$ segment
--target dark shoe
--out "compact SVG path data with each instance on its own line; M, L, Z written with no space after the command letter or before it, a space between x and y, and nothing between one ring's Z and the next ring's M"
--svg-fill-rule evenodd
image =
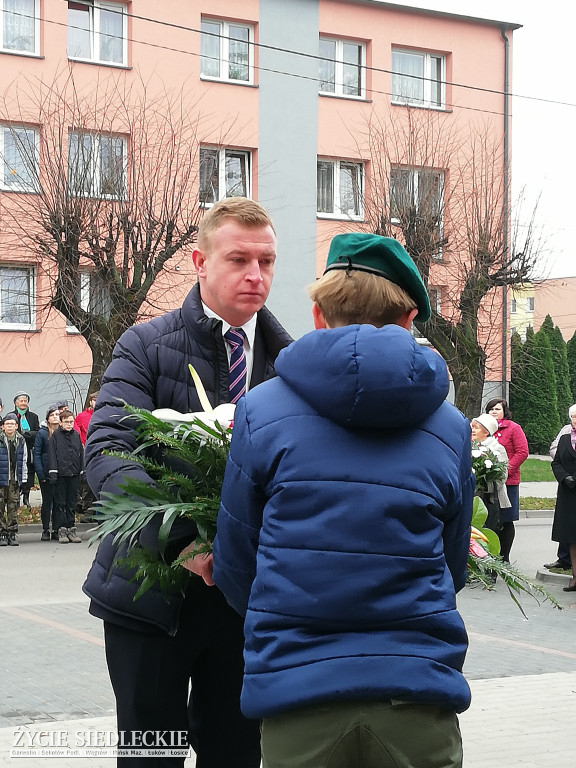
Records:
M571 570L571 564L569 563L567 564L559 560L555 562L546 564L545 563L543 567L550 570L550 569Z
M52 531L50 537L52 541L59 541L59 535L58 531Z
M41 541L50 541L50 531L48 530L43 530L41 536Z
M11 531L8 535L8 545L11 546L19 546L18 538L16 533Z
M565 592L576 592L576 584L575 584L572 586L564 587L563 590Z
M8 534L6 533L1 533L0 536L0 545L1 547L8 546Z

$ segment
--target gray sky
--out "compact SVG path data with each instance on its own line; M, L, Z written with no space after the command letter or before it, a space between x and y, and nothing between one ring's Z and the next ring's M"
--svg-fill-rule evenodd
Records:
M540 272L542 277L576 276L576 186L572 181L576 174L576 78L573 73L574 33L576 26L576 4L566 0L485 0L481 3L476 0L404 0L398 4L522 24L523 28L514 33L512 92L516 97L513 102L513 132L512 145L513 201L524 188L528 204L524 206L527 212L539 196L537 223L542 233L544 247Z

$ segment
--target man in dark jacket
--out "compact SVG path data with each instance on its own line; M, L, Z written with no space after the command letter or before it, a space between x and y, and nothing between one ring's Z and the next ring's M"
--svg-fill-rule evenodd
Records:
M18 431L23 435L26 442L27 450L27 478L26 482L22 484L21 490L22 494L22 504L29 507L29 495L35 481L35 471L33 459L33 449L35 440L40 427L39 418L35 413L30 411L29 407L30 395L24 391L20 391L15 394L14 399L15 412L18 418Z
M268 214L258 204L240 197L218 202L202 219L193 258L199 280L185 299L182 308L128 330L117 343L112 362L106 372L88 432L86 447L86 473L93 492L117 493L128 475L151 482L143 470L104 453L105 449L132 451L138 443L130 421L122 418L121 400L145 409L171 408L184 413L202 410L188 365L195 366L213 406L235 400L241 392L273 377L275 357L292 339L263 305L270 291L276 254L276 235ZM163 731L188 733L200 768L257 768L260 764L259 725L242 717L239 704L242 675L243 621L227 604L219 590L208 588L197 575L190 575L186 593L167 596L152 588L134 602L138 584L130 582L130 574L115 564L118 554L109 537L101 543L83 590L91 597L90 612L104 620L107 661L117 703L118 730L147 732L146 746L153 747ZM167 552L175 557L192 543L197 532L190 520L173 526ZM184 760L173 756L167 760L130 758L126 764L133 768L184 764ZM159 522L140 535L140 544L156 552ZM245 371L244 377L230 376L231 358L239 352L242 359L236 370ZM242 347L225 339L230 329L244 341ZM204 559L194 558L190 569L202 570Z
M264 764L270 768L326 768L330 766L459 768L463 760L457 714L470 705L470 690L461 672L467 646L466 630L456 607L455 593L465 585L474 486L470 454L470 427L460 412L445 400L449 387L446 363L437 353L418 344L409 331L412 319L427 320L431 312L427 293L415 265L398 241L369 234L338 235L331 244L326 274L310 288L316 329L279 354L276 378L249 394L237 406L214 547L214 580L236 611L246 615L245 673L241 704L246 717L261 718Z

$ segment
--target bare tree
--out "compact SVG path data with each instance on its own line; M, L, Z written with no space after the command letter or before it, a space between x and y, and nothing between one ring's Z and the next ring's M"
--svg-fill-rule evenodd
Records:
M90 390L98 388L118 337L126 328L154 311L154 283L171 258L188 250L195 240L200 210L197 179L200 120L198 106L186 98L185 91L173 94L136 79L128 87L122 73L79 89L71 70L47 84L40 80L17 81L8 88L0 104L0 118L11 127L11 149L17 160L24 191L34 193L5 196L2 200L3 237L18 253L29 252L38 259L38 269L48 269L52 288L45 305L58 310L84 337L92 353L93 363Z
M527 227L521 228L512 224L504 178L504 155L500 141L494 139L486 125L461 133L449 115L406 107L400 118L393 115L383 119L373 115L360 139L368 146L371 173L368 179L366 221L371 231L401 240L419 268L431 296L432 316L426 324L417 324L417 329L446 359L453 380L456 406L470 418L480 411L488 363L497 357L506 342L501 333L502 287L522 284L533 277L539 249L534 229L534 210Z

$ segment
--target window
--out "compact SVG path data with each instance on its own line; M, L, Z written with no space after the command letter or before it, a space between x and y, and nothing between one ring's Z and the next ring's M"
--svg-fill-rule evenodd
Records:
M445 60L443 56L425 53L392 49L392 82L391 97L393 103L434 108L441 108L445 106L444 83Z
M319 215L340 218L363 219L363 164L345 161L339 161L317 160L317 211Z
M83 0L79 2L68 1L68 58L111 64L122 65L127 64L127 33L125 8L122 4L107 2L100 0Z
M111 300L109 288L98 275L90 271L81 271L79 275L78 293L77 294L81 309L91 314L109 320L111 308ZM78 328L66 320L66 331L69 333L79 333Z
M71 193L75 195L114 199L123 199L126 191L126 142L124 138L107 135L76 132L69 135L68 180Z
M429 287L428 290L429 298L432 311L434 311L440 314L441 310L441 289L436 287Z
M392 167L390 175L390 204L391 222L406 230L409 228L418 232L419 239L433 257L440 259L443 242L443 204L444 172L435 170Z
M0 328L12 330L33 330L35 319L34 294L34 269L21 266L16 267L0 265Z
M203 19L201 23L201 75L205 77L234 82L253 83L253 27L232 22Z
M531 312L535 311L534 310L534 297L527 297L526 300L526 311Z
M348 97L364 97L365 93L364 74L365 48L363 44L334 39L320 38L319 48L320 64L319 70L320 92L325 93L332 93L336 95Z
M38 0L0 0L0 14L1 50L30 54L38 54L39 26L39 17Z
M510 310L511 314L513 314L517 312L517 301L516 299L512 299L511 301L511 305Z
M250 197L250 152L225 148L221 149L200 147L200 174L199 199L201 204L210 205L223 198L240 196L245 197Z
M38 141L37 132L33 129L20 126L10 126L2 125L0 129L0 188L13 191L28 192L37 191L39 186L38 167Z

